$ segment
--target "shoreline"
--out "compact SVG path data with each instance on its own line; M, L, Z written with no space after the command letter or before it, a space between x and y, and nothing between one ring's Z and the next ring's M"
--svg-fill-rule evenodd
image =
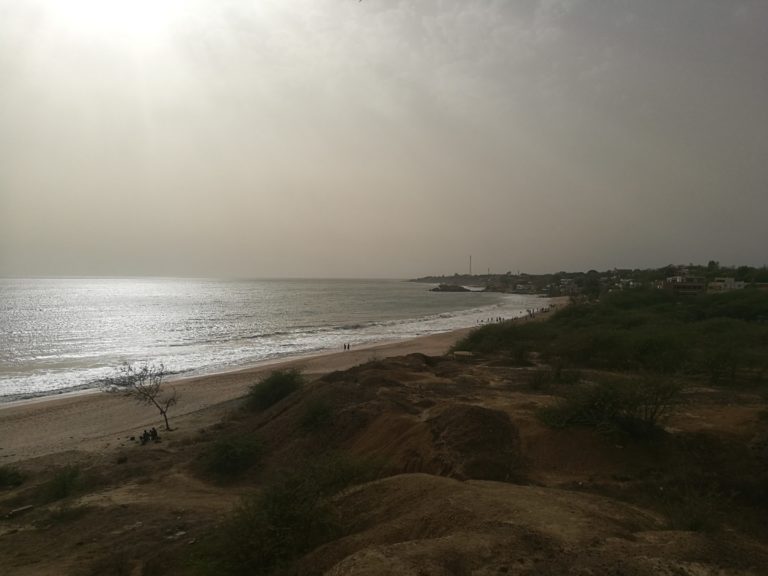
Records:
M103 453L135 445L130 438L153 426L160 428L161 418L155 408L140 405L118 394L112 394L96 389L35 398L0 404L0 465L61 453L90 452ZM433 356L444 355L460 338L483 325L476 325L407 339L372 343L345 351L328 351L288 358L265 360L253 366L232 368L210 374L187 376L165 380L180 393L179 403L168 413L173 433L186 434L210 427L235 408L250 386L276 369L296 368L303 372L310 381L330 372L346 370L372 360L418 353ZM550 313L541 313L532 318L521 318L522 322L537 321L548 317ZM564 305L567 300L552 298L553 311Z
M192 369L184 372L168 373L164 380L166 384L182 385L188 381L255 371L260 371L269 367L308 360L336 354L346 354L375 349L397 344L403 344L413 341L476 328L480 326L458 328L448 331L409 337L398 339L394 338L362 344L353 350L345 351L326 349L309 352L292 354L244 363L243 365L234 365ZM30 405L71 398L103 393L102 389L98 386L75 389L65 389L61 392L43 393L33 396L6 401L0 400L0 413L7 408Z
M397 329L376 329L378 323L373 321L351 326L329 325L330 330L320 329L319 334L312 334L314 330L300 333L296 345L284 344L262 348L260 344L254 346L242 344L248 340L236 340L231 347L226 339L216 347L196 349L194 344L191 352L178 353L167 347L137 355L131 351L132 364L157 356L171 369L165 380L176 380L253 368L268 363L278 363L304 357L328 354L340 349L342 340L366 348L424 337L469 327L479 327L486 317L496 317L495 308L501 306L506 319L525 318L525 310L519 306L540 306L534 302L509 302L502 300L491 305L444 313L448 321L443 320L443 313L431 313L425 316L384 322L385 326L393 321ZM93 360L79 364L75 362L53 367L38 366L34 364L25 372L25 365L4 375L8 379L0 379L0 410L7 406L91 393L98 391L102 380L114 375L117 367L124 357L125 346L104 351L102 356L94 355ZM531 296L540 301L556 299L536 294ZM112 360L111 368L103 362L104 358ZM273 335L266 334L268 345ZM350 333L346 334L346 328L354 328Z
M133 445L129 437L138 435L143 428L159 427L160 416L154 408L139 405L121 396L94 389L21 400L0 404L0 465L70 451L99 452ZM310 379L338 370L345 370L373 359L419 353L430 355L444 355L456 341L477 327L473 326L402 340L375 343L346 351L335 351L264 361L252 366L234 368L210 374L187 376L167 380L180 394L179 404L168 414L175 432L188 433L212 425L234 407L234 403L245 395L250 386L275 369L298 368Z

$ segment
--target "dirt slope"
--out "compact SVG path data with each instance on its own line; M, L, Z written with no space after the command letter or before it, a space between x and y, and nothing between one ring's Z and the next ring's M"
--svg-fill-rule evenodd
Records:
M64 452L20 463L30 480L17 489L0 491L0 516L19 506L35 504L30 511L0 520L0 573L4 576L125 574L139 576L196 574L188 559L243 495L316 455L332 450L385 463L385 478L347 490L333 499L345 535L301 557L291 573L345 575L583 574L676 575L768 575L768 546L760 535L745 536L737 524L766 493L759 471L768 468L764 455L768 423L765 400L758 396L730 394L726 398L699 388L690 395L683 411L669 425L672 432L651 443L627 442L586 429L552 430L536 418L538 408L554 402L558 389L537 390L530 385L534 368L509 366L478 358L461 360L413 354L376 361L322 377L262 413L248 413L232 408L225 420L215 426L166 434L162 444L143 446L136 444L99 452ZM236 481L223 485L200 473L199 460L218 438L257 438L266 451L261 462ZM53 473L73 464L78 465L83 482L64 499L50 502L40 497L40 490ZM713 496L724 496L732 516L721 518L713 532L679 530L679 517L709 515ZM675 511L646 496L654 491L675 489L678 478L704 480L685 487L685 508Z
M665 520L646 511L597 496L554 489L484 481L462 481L420 474L392 477L357 488L339 498L343 514L353 522L353 534L330 544L310 555L304 562L327 570L333 576L371 575L478 574L587 574L669 575L692 574L761 574L768 559L763 550L742 543L720 541L720 550L712 549L707 537L690 533L664 530ZM727 547L733 554L742 554L738 564L718 555ZM725 559L730 565L725 573L721 566Z

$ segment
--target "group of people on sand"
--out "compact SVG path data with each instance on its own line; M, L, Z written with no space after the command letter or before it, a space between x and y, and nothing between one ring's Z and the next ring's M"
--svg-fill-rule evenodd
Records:
M534 318L537 314L541 313L545 313L555 309L557 307L554 305L550 305L545 307L540 307L526 310L529 318Z
M542 313L547 313L557 308L555 304L544 307L539 307L526 310L526 317L531 319L536 317L536 315ZM497 317L493 318L483 319L478 320L478 324L502 323L509 320L513 322L517 319L515 318L508 319L503 317Z
M143 445L150 441L157 442L161 439L155 427L153 427L148 431L145 429L139 437L139 440L142 446Z
M482 319L478 320L478 324L489 323L501 323L503 322L507 319L503 317L496 317L494 318Z
M343 349L346 351L349 351L351 348L351 344L346 343L346 344L343 345Z

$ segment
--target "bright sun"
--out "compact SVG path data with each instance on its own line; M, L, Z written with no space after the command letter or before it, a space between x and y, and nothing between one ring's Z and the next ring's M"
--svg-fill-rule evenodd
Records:
M46 0L46 11L53 24L67 33L83 38L100 39L125 43L138 47L151 44L161 39L168 31L174 20L178 17L184 6L183 0Z

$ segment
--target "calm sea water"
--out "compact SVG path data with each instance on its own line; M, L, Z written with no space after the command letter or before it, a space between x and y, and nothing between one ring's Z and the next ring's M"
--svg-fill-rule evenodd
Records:
M474 325L490 317L515 317L544 302L536 297L485 293L432 293L428 285L398 281L332 280L277 280L231 281L176 279L0 279L0 402L94 387L98 379L111 375L122 362L163 362L169 370L180 372L201 372L243 366L269 359L340 349L345 342L356 346L381 341L402 339Z

